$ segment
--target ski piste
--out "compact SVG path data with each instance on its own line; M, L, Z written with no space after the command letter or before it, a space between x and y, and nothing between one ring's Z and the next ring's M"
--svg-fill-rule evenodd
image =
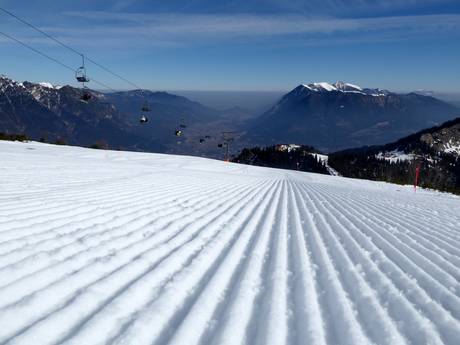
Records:
M248 166L195 157L98 150L75 147L0 141L0 343L17 344L389 344L458 344L460 335L460 199L453 195L406 186L283 170Z

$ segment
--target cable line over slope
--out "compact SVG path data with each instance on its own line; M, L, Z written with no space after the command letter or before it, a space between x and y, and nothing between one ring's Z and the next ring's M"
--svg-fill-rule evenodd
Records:
M84 55L86 60L86 61L90 62L101 69L125 82L138 89L143 90L140 86L117 73L108 68L87 56L81 52L77 50L53 36L42 30L36 26L27 21L23 19L11 12L1 7L0 6L0 11L1 11L33 29L61 46L76 54L80 56Z

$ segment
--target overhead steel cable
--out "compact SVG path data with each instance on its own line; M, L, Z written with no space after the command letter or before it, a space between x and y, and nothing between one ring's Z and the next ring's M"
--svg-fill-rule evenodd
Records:
M16 42L25 47L46 58L60 65L65 68L70 69L68 70L74 71L74 68L73 68L58 60L44 53L29 45L14 37L10 35L0 31L0 34L9 39Z
M9 11L1 7L0 8L1 11L14 18L20 22L28 26L38 32L65 48L82 57L84 54L75 49L51 35L32 24ZM141 90L143 93L143 89L136 84L127 79L119 74L106 67L90 58L85 55L86 60L110 74L129 84L137 89Z
M123 77L100 64L90 58L86 56L85 55L86 60L97 66L107 72L113 75L129 84L137 89L141 90L142 93L143 91L143 89L139 86Z
M66 44L60 41L37 27L21 18L9 11L1 7L0 6L0 10L19 21L24 24L37 31L54 41L65 48L70 50L79 55L83 55L82 54L73 48Z
M16 38L10 35L0 31L0 35L1 35L17 43L46 58L73 72L75 72L74 68L51 56L45 53ZM92 78L91 81L105 88L114 92L118 91L105 84L99 81Z

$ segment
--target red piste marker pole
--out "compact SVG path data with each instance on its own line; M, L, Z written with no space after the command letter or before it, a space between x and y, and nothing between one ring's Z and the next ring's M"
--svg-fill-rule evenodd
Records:
M421 166L417 165L415 173L414 190L415 193L418 185L420 171L420 167Z

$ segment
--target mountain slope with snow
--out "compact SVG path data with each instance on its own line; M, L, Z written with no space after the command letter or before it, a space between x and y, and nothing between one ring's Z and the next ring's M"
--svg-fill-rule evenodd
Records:
M19 344L389 344L457 344L460 334L460 199L455 196L382 183L240 165L199 158L97 150L32 143L0 142L0 326L0 343Z
M195 127L199 132L193 139L198 143L198 137L207 131L207 124L220 119L220 113L186 98L163 92L153 92L146 90L136 90L107 93L88 90L93 97L87 102L81 102L82 89L67 86L54 86L48 82L34 83L25 81L20 83L0 74L0 133L23 134L35 140L44 139L50 143L60 139L72 145L89 146L100 143L111 148L137 151L174 152L194 152L188 145L177 145L177 138L173 133L182 121L189 127ZM139 121L141 115L147 116L150 121L141 125ZM142 114L141 108L147 105L151 111ZM183 136L188 137L188 129ZM218 151L215 144L214 151Z
M339 81L333 84L325 82L319 82L300 85L304 88L304 92L314 91L315 92L334 92L353 93L357 93L365 95L378 96L385 96L391 93L386 90L376 89L362 88L359 86L352 84Z
M332 84L321 82L300 85L285 95L271 109L252 121L246 135L248 142L253 146L269 146L281 143L293 143L312 146L324 152L331 152L347 148L388 143L426 128L431 127L460 116L460 109L435 98L414 93L400 94L379 89L363 88L349 83L339 82Z
M364 147L341 151L330 154L328 163L338 171L342 176L384 181L403 184L413 183L415 176L415 171L418 167L421 176L420 185L424 187L460 194L460 117L435 127L425 129L419 132L385 145Z

